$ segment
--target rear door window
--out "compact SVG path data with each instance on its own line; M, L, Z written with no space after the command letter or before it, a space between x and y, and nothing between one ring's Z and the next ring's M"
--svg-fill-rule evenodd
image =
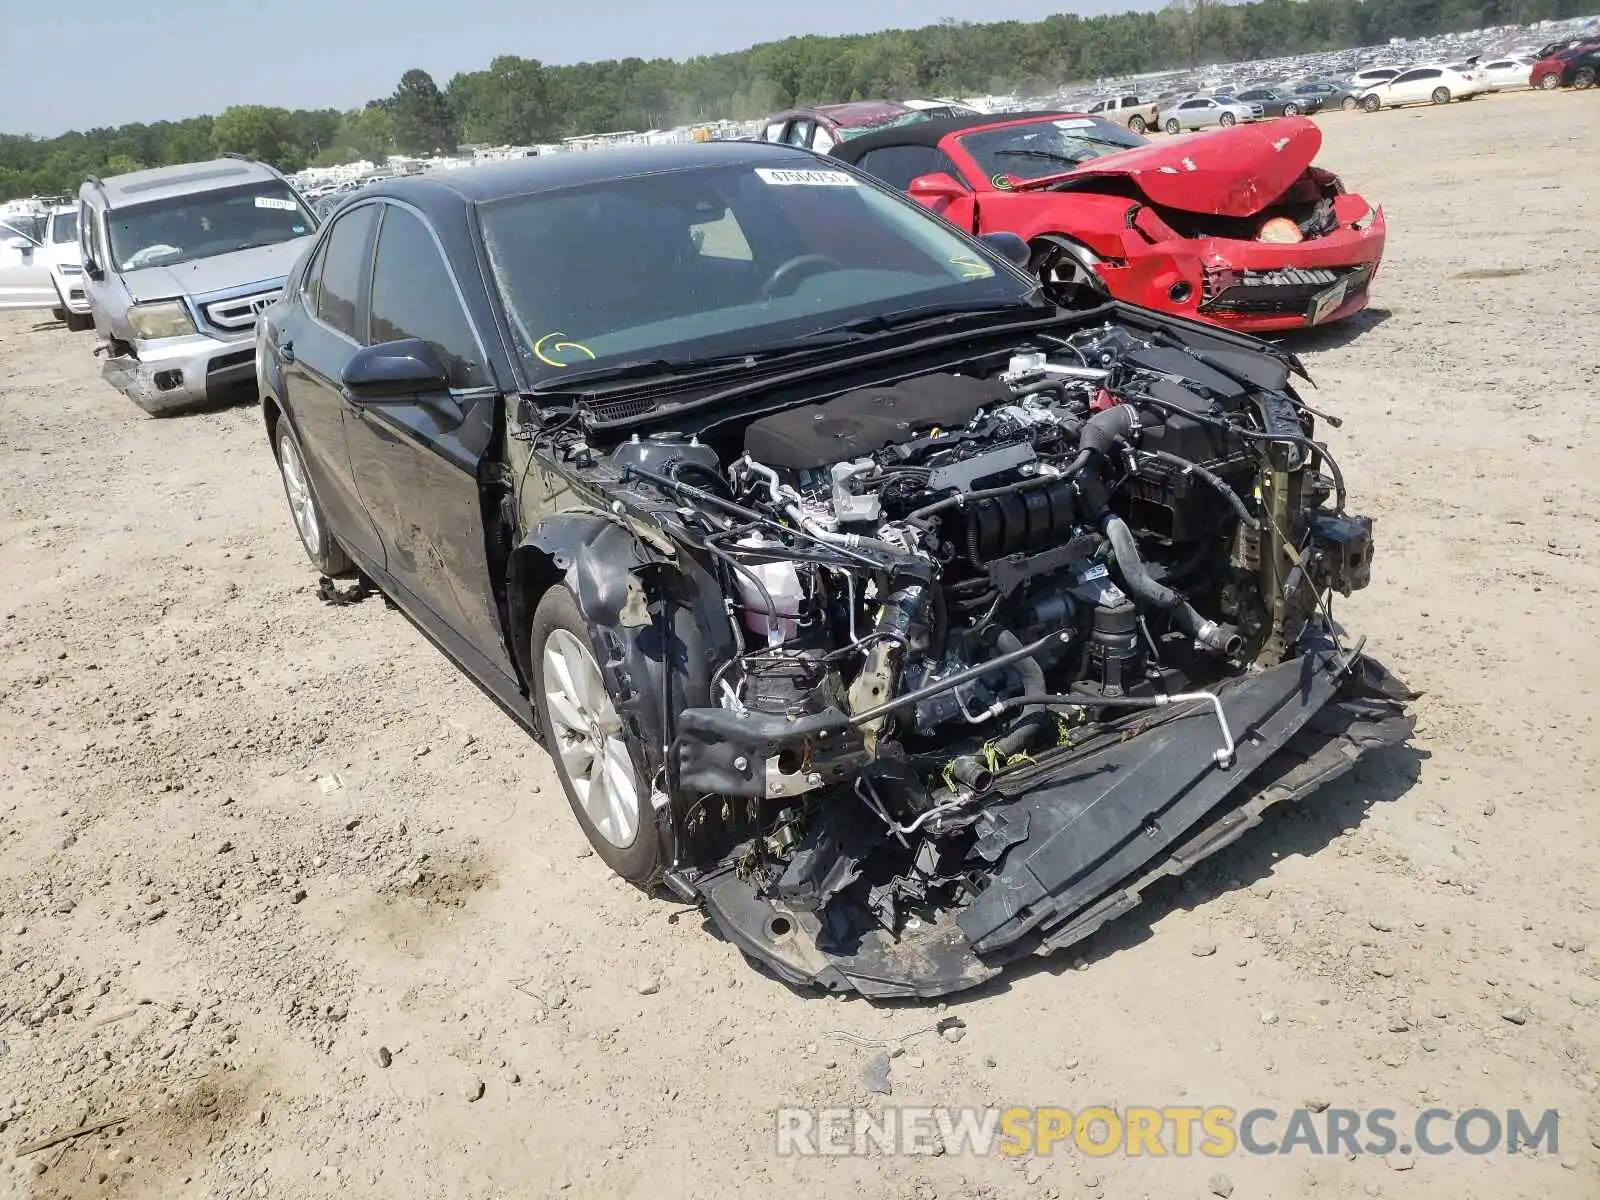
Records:
M488 382L478 341L458 295L454 280L430 231L417 215L393 205L386 205L378 239L371 286L370 340L373 344L410 338L426 341L441 356L452 388L475 388Z
M912 180L924 175L939 173L956 174L953 164L937 147L910 145L877 147L863 155L858 164L864 170L891 186L904 191L908 189Z
M333 224L324 250L316 315L328 326L357 342L363 341L365 332L361 327L359 304L370 261L369 249L378 211L377 205L366 204L340 215Z

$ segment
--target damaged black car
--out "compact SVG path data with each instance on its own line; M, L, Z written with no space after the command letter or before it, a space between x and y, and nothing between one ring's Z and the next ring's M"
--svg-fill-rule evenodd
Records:
M624 877L700 904L728 940L785 982L880 997L937 995L981 984L1014 958L1064 948L1138 903L1142 889L1229 844L1272 804L1305 796L1369 751L1409 736L1408 692L1335 622L1332 600L1369 584L1373 522L1348 508L1345 477L1293 383L1300 362L1268 344L1067 289L1046 292L1016 264L1027 248L1009 235L973 239L848 166L775 144L714 143L558 156L386 182L353 195L327 225L258 327L258 367L267 429L302 544L324 575L364 575L550 752L575 817L602 859Z

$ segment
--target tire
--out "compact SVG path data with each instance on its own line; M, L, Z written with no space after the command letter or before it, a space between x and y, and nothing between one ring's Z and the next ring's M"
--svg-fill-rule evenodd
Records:
M274 448L293 523L308 557L316 568L325 576L347 575L354 570L354 564L329 530L325 516L313 494L306 469L304 456L288 420L280 415L274 430Z
M1232 113L1223 112L1219 118L1219 125L1224 128L1229 128L1235 126L1238 121Z
M1439 87L1434 89L1430 96L1431 102L1436 105L1447 105L1451 99L1451 93L1446 87Z
M1282 115L1286 118L1290 118L1298 116L1300 111L1298 105L1290 103L1284 106Z
M1358 107L1358 100L1353 96L1346 96L1341 101L1340 106L1341 110L1346 112L1353 111Z
M1363 110L1368 113L1374 113L1379 111L1381 107L1381 100L1375 96L1367 96L1362 99L1360 103Z
M571 810L598 857L621 877L644 887L660 875L660 843L639 747L619 715L599 667L591 631L568 587L557 583L544 594L531 621L532 692L541 729Z
M1548 73L1542 76L1537 86L1541 90L1556 90L1561 86L1559 75L1555 73Z
M1577 90L1587 90L1593 88L1596 84L1597 75L1595 67L1582 67L1574 75L1572 85Z
M1167 134L1172 135L1178 135L1181 131L1181 127L1179 121L1175 118L1171 118L1166 121L1164 128Z
M1130 119L1128 126L1130 132L1136 135L1144 135L1147 129L1147 124L1143 118L1139 116L1135 116Z

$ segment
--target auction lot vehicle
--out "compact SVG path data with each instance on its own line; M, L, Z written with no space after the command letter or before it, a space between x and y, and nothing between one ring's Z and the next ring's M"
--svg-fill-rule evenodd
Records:
M1219 127L1226 128L1260 119L1265 113L1261 104L1247 103L1227 94L1211 96L1196 96L1173 102L1159 113L1159 125L1169 134Z
M930 111L892 101L864 100L789 110L770 117L761 135L761 140L812 149L825 154L837 144L876 129L930 119Z
M1365 112L1375 112L1382 108L1424 103L1443 105L1455 100L1470 100L1490 89L1488 78L1479 68L1465 64L1449 65L1437 64L1407 69L1386 82L1371 85L1362 91L1358 101Z
M1572 46L1540 60L1530 69L1529 86L1539 90L1553 90L1563 87L1573 87L1581 90L1594 87L1600 70L1600 42L1589 41Z
M1347 510L1344 479L1290 381L1298 360L1259 341L1074 291L1067 309L1018 268L1015 236L969 237L852 168L787 147L735 141L532 159L379 184L338 210L257 330L265 424L303 546L321 571L361 570L493 698L548 746L574 815L602 860L626 878L698 902L733 943L787 981L882 996L939 994L980 984L1016 955L1065 947L1137 902L1140 889L1228 844L1275 802L1304 796L1370 749L1408 736L1407 693L1333 623L1329 597L1367 586L1372 558L1371 520Z
M93 327L91 309L85 292L78 234L78 209L74 206L63 205L53 208L46 218L45 245L57 303L51 313L74 331L84 331Z
M79 231L85 288L106 359L102 376L151 415L161 416L240 395L255 387L254 332L258 314L280 296L285 276L319 224L286 180L270 166L231 157L87 180L81 189Z
M1125 95L1098 101L1088 107L1087 112L1122 125L1135 134L1144 135L1148 130L1159 128L1159 104L1155 101L1143 101L1136 95Z
M1527 58L1514 57L1493 60L1485 64L1481 68L1488 82L1488 92L1494 92L1522 88L1531 86L1531 73L1535 62Z
M45 239L45 221L36 214L10 213L0 215L0 309L49 309L56 303L56 296Z
M1178 142L1151 143L1109 123L1083 114L1033 113L924 124L876 132L836 147L832 157L858 165L972 234L1007 231L1024 238L1032 251L1032 268L1047 282L1098 280L1119 299L1243 330L1281 330L1342 320L1365 307L1387 236L1383 215L1331 173L1311 165L1323 136L1313 121L1302 118L1206 133Z
M1323 106L1321 97L1294 93L1282 88L1264 87L1240 91L1234 98L1241 102L1260 106L1262 116L1268 118L1308 116L1320 111Z

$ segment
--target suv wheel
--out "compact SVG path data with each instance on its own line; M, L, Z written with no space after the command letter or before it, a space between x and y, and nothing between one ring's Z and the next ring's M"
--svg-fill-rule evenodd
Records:
M531 649L534 701L547 746L574 815L596 853L615 873L642 886L655 880L660 866L660 851L649 790L635 739L623 722L599 667L589 626L570 591L558 583L543 595L532 620Z
M353 564L344 550L334 539L328 529L325 517L313 494L303 456L288 420L280 415L275 432L275 447L281 475L294 523L308 557L322 574L332 577L347 574L353 570Z

